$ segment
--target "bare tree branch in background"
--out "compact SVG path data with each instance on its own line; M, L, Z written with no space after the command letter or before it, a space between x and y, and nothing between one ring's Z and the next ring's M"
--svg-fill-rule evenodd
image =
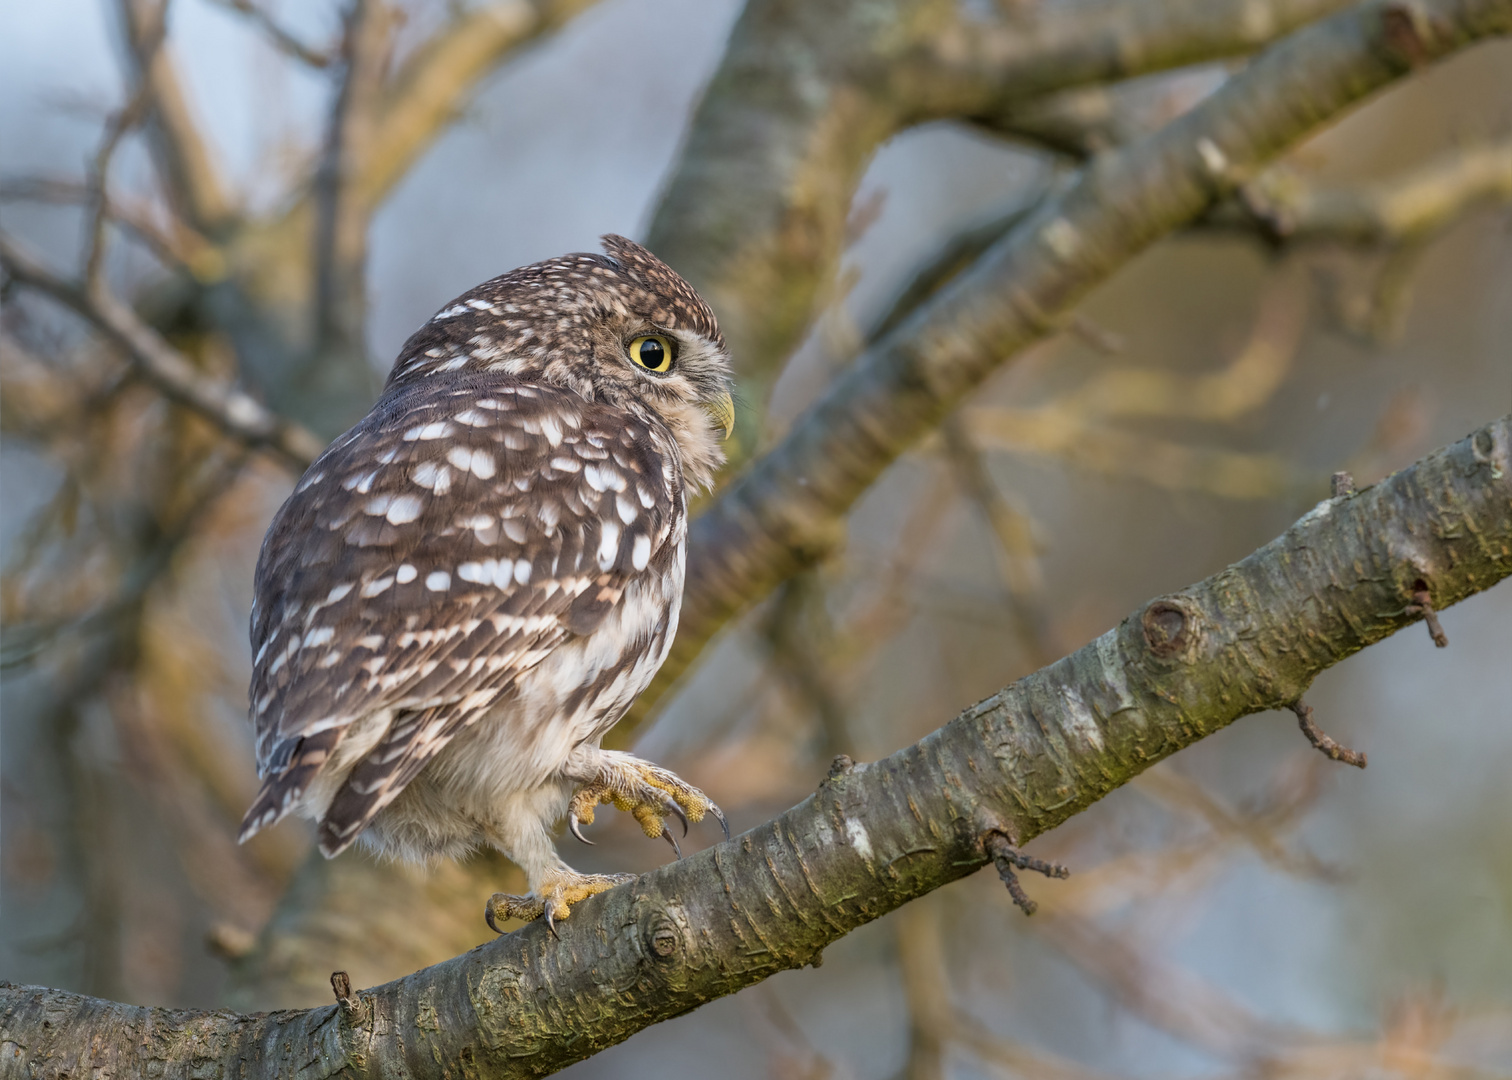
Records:
M192 115L168 45L159 45L169 0L118 0L117 9L123 26L128 55L135 66L134 79L145 87L152 115L152 141L170 203L195 229L208 235L219 235L235 211L219 164L215 160Z
M251 1078L310 1068L373 1076L482 1067L500 1076L540 1076L706 1002L790 968L811 965L840 936L989 863L988 847L1017 846L1057 826L1153 764L1244 716L1295 701L1322 670L1413 622L1413 592L1425 584L1441 610L1512 573L1512 422L1509 415L1369 489L1326 501L1266 547L1203 582L1150 602L1083 649L986 699L920 742L870 766L838 764L816 794L771 823L584 902L555 938L539 923L408 978L358 994L336 980L338 1005L253 1016L131 1007L54 991L0 984L0 1037L26 1065L66 1074L91 1069L197 1076L213 1061ZM1175 1021L1216 1024L1212 1036L1225 1051L1249 1056L1253 1024L1209 993L1206 1015ZM1130 993L1148 995L1145 980L1130 980ZM1265 1024L1266 1039L1286 1033Z
M901 0L861 5L833 0L793 8L775 0L749 2L730 39L726 55L693 119L686 147L650 228L647 242L691 281L719 312L752 404L761 407L779 365L799 342L825 298L841 254L851 202L865 165L879 144L904 129L930 120L975 117L1053 91L1246 53L1343 6L1342 0L1291 0L1257 5L1244 0L1171 3L1166 0L1108 0L1066 5L1037 5L997 24L978 19L959 4Z
M1153 136L1097 158L1068 190L1046 202L834 381L777 445L721 490L692 525L686 592L677 641L657 677L626 720L635 724L735 612L762 597L778 582L834 547L851 504L901 452L931 429L958 401L1021 349L1057 330L1070 307L1157 239L1186 224L1257 174L1280 151L1376 89L1475 37L1512 30L1512 6L1502 3L1414 7L1411 38L1403 42L1399 8L1372 2L1304 28L1262 54L1213 96Z
M302 470L325 447L323 442L302 428L281 419L245 393L198 371L193 363L177 351L101 283L91 291L58 278L9 241L0 236L0 265L12 280L41 291L91 322L98 330L121 349L146 380L171 399L197 410L233 437L254 447L265 445L279 453L287 463Z

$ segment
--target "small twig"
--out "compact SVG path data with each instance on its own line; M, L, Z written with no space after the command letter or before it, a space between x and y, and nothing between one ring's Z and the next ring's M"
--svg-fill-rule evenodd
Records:
M1439 648L1446 648L1449 643L1432 603L1427 583L1420 579L1414 583L1413 602L1404 609L1406 614L1422 617L1427 625L1434 644Z
M211 0L217 5L246 16L258 26L276 48L290 57L316 69L327 69L338 59L339 51L335 49L318 50L302 42L279 24L271 15L251 0Z
M83 280L87 291L97 282L104 257L106 242L105 232L111 214L108 193L111 161L122 139L144 119L152 100L150 80L142 79L125 106L109 118L87 175L85 202L88 224L83 262ZM140 46L144 66L151 66L161 48L166 32L167 3L159 8Z
M1037 905L1027 894L1019 882L1015 870L1033 871L1049 877L1062 879L1069 878L1070 872L1067 867L1035 858L1018 850L1004 833L990 830L983 839L984 847L993 860L994 864L1014 903L1027 915L1032 915L1037 909Z
M1365 753L1347 748L1322 731L1313 718L1313 710L1300 698L1286 706L1297 715L1300 728L1314 747L1331 759L1363 769L1367 764L1367 757Z
M104 213L112 224L137 241L156 259L166 267L176 267L202 278L220 276L225 257L207 238L176 217L163 224L155 220L152 208L147 202L127 199L101 192ZM92 186L81 181L42 176L25 176L0 180L0 202L28 201L57 205L78 205L87 209L95 195Z
M1355 493L1355 482L1353 476L1347 471L1339 471L1332 474L1331 479L1331 494L1333 498L1341 498L1349 496Z

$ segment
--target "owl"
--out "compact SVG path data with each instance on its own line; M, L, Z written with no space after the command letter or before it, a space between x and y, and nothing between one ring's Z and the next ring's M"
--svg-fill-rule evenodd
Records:
M684 580L689 492L709 487L733 422L730 360L713 313L687 283L645 248L613 234L603 239L604 254L572 254L522 268L479 285L440 310L404 345L377 405L312 464L274 518L259 553L250 631L254 660L249 701L262 786L241 827L242 841L293 811L316 821L320 852L331 858L356 841L387 855L426 861L492 845L524 869L531 892L490 898L485 916L496 931L501 917L564 919L574 903L629 878L575 873L556 854L552 828L564 815L577 838L602 803L631 812L648 835L676 842L666 820L726 819L711 799L667 770L599 744L660 667L675 635Z

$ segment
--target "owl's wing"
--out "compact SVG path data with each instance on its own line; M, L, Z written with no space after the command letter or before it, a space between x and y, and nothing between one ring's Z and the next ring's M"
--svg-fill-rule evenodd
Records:
M349 736L362 757L322 823L322 849L341 850L456 733L481 714L568 635L589 633L608 614L635 576L667 572L676 546L668 544L680 507L678 466L648 425L627 412L553 388L472 374L436 375L393 389L365 419L320 455L275 517L258 560L251 631L254 665L250 694L262 789L243 822L242 839L284 816Z

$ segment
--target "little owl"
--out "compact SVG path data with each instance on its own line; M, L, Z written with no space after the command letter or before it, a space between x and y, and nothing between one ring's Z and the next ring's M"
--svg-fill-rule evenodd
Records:
M262 786L240 830L243 840L294 810L318 822L318 847L329 858L359 839L378 852L414 859L460 855L482 844L494 846L525 869L531 893L490 899L486 917L565 918L571 905L627 878L575 873L556 854L550 828L565 814L575 836L603 802L631 812L649 836L673 840L665 818L725 817L703 793L664 769L599 744L662 664L676 631L684 579L688 489L706 489L723 457L718 441L732 426L730 359L712 312L687 283L648 251L623 237L607 236L604 254L572 254L513 271L476 287L439 311L404 345L377 405L315 461L274 518L259 554L251 619L251 709Z

